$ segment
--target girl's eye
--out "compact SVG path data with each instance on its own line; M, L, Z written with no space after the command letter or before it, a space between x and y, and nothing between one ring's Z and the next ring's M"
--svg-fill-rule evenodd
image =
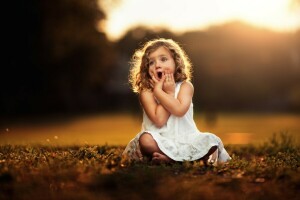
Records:
M168 60L167 59L166 57L162 57L161 60L162 61L164 62Z
M150 66L154 64L153 63L155 62L151 61L147 64Z

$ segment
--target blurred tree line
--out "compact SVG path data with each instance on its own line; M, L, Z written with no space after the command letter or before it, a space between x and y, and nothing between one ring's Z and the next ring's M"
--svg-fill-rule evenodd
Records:
M109 78L108 72L114 67L115 58L115 54L112 43L108 41L104 32L95 28L97 23L103 21L105 18L104 12L99 8L96 0L33 0L27 1L8 2L5 6L7 10L6 17L4 49L5 54L3 66L1 70L1 76L0 113L13 115L20 114L59 112L78 112L91 110L106 106L105 96L102 91Z
M0 116L37 114L97 112L106 111L135 111L139 109L137 96L131 92L127 81L130 59L135 49L139 48L145 41L159 37L172 38L180 43L189 55L194 66L193 81L195 89L194 101L196 110L203 111L238 111L242 110L253 111L300 111L300 30L295 33L279 33L257 28L238 22L233 22L219 26L212 27L204 31L187 32L181 35L177 35L166 30L155 30L144 27L136 27L128 31L126 35L118 41L114 42L108 40L103 30L99 30L96 25L100 22L105 20L105 14L98 5L96 0L32 0L28 1L9 2L6 6L3 43L4 56L1 69L0 90Z

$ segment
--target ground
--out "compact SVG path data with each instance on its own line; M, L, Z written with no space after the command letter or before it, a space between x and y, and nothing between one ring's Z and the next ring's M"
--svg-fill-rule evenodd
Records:
M298 199L300 188L300 154L299 145L293 143L293 138L286 134L275 135L267 142L262 145L235 145L225 146L232 158L230 162L216 166L207 166L202 162L187 162L164 165L151 165L151 163L130 163L122 159L121 154L125 146L82 146L12 145L0 145L0 199L228 199Z

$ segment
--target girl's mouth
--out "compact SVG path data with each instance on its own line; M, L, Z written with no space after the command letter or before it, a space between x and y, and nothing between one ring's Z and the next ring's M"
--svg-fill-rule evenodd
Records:
M162 72L157 72L157 75L160 80L162 77Z

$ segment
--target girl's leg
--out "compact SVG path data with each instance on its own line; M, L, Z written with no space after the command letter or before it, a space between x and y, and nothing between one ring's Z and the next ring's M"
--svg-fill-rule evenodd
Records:
M142 134L139 139L139 143L142 154L146 156L150 156L151 157L154 152L161 152L156 142L151 135L151 134L145 132L145 133Z
M152 157L152 161L156 163L169 162L173 161L163 153L159 148L156 142L151 135L152 134L147 133L143 133L140 137L139 139L139 143L142 154L146 156Z

